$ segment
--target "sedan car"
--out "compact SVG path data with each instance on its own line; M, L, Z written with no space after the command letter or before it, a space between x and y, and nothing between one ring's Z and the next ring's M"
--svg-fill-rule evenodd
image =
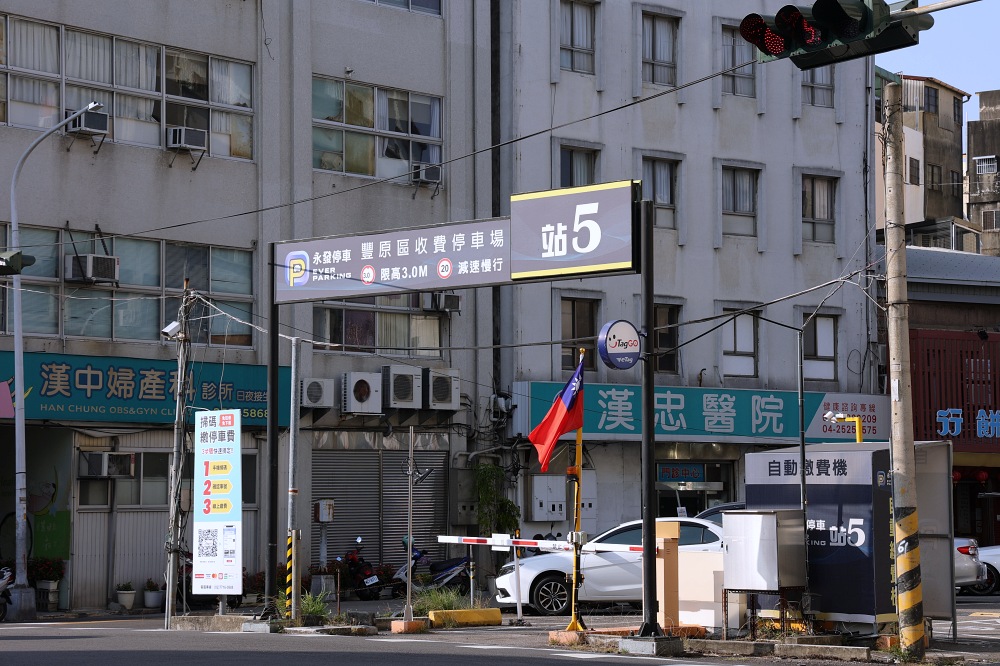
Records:
M578 593L581 602L642 602L642 561L640 552L598 552L595 544L642 545L642 520L636 520L624 523L601 534L582 547L579 568L584 579ZM566 614L570 611L571 591L567 576L573 577L573 552L555 552L520 559L520 600L542 615L555 615ZM722 528L714 523L694 518L658 517L657 522L680 522L678 546L681 552L706 551L722 552ZM517 604L514 566L512 562L501 567L496 581L498 590L497 600L501 605Z
M986 569L980 559L978 544L975 539L970 538L954 537L955 551L954 555L955 569L955 587L962 588L968 586L976 586L982 584L986 578Z
M1000 593L1000 556L1000 546L985 546L977 549L977 556L985 569L983 578L975 584L962 587L962 592L978 595L990 595Z

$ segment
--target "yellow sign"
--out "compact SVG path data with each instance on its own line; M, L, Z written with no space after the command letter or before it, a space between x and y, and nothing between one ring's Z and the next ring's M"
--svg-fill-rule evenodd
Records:
M223 499L219 500L213 500L205 499L202 511L205 515L214 514L226 514L232 512L233 504L228 500Z
M210 461L206 462L206 475L228 475L232 470L231 464L227 461L221 460L223 461Z

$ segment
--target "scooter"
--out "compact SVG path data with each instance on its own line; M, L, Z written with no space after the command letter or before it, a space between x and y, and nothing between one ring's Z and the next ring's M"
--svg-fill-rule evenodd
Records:
M470 560L468 556L448 559L440 562L431 562L424 551L411 544L409 539L404 537L403 542L404 548L410 546L410 560L396 571L392 580L392 598L401 598L406 596L407 584L411 570L418 565L428 565L432 578L431 582L424 584L412 583L412 589L416 592L449 586L458 590L459 594L464 595L469 592L471 579Z
M356 540L357 546L346 553L343 559L347 564L349 580L353 583L354 589L359 599L363 601L375 600L380 596L379 579L370 563L365 560L361 554L362 546L362 537L358 536Z
M0 569L0 622L4 621L7 615L8 607L11 603L11 596L9 587L13 582L13 572L9 567L4 567Z

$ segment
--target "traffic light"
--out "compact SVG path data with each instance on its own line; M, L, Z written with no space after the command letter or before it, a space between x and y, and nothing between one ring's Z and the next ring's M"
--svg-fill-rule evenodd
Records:
M33 265L36 261L33 255L24 255L19 251L9 251L0 253L0 276L14 275L21 273L22 268Z
M743 38L758 49L760 62L789 57L799 69L808 69L911 46L918 43L918 32L932 26L934 20L927 15L914 16L893 20L888 5L882 0L817 0L810 7L786 5L773 16L765 16L755 13L747 15L740 24L740 31Z

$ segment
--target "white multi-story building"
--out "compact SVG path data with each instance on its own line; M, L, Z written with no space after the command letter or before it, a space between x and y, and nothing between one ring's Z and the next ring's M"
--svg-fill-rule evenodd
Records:
M886 437L887 417L875 393L874 313L865 280L874 245L874 204L869 179L872 69L864 60L802 73L785 60L760 66L737 32L743 13L777 7L778 3L687 0L641 2L393 0L48 3L9 0L0 5L3 50L0 54L0 183L39 133L94 99L108 116L47 139L31 154L17 187L20 246L37 260L22 274L29 497L33 554L70 560L63 606L104 606L115 583L161 576L167 508L167 475L173 440L177 347L159 332L177 317L186 278L198 296L191 324L190 408L242 410L243 560L249 572L263 570L268 545L285 541L290 337L302 339L303 412L297 459L298 513L309 561L318 565L322 530L307 519L312 500L334 497L337 511L326 545L331 558L362 534L369 561L400 562L408 512L406 461L412 429L417 468L434 471L414 488L414 535L429 546L437 533L478 529L472 467L485 459L505 467L524 532L566 532L571 523L563 474L537 476L537 458L524 439L544 406L569 375L580 340L586 348L585 529L592 532L639 515L639 370L613 371L598 363L593 338L608 319L639 320L639 276L628 275L371 297L354 302L282 304L271 317L272 244L291 239L376 232L506 216L512 194L611 181L642 180L643 196L655 201L657 426L655 460L661 516L741 497L743 454L758 447L799 443L797 330L803 327L806 422L809 438L853 439L853 432L825 432L819 413L863 410L873 434ZM280 450L269 445L266 367L272 330L284 336L279 343ZM13 466L4 461L0 481L0 560L12 552ZM134 474L113 479L88 465L106 452L134 453ZM12 316L5 280L0 381L13 377ZM14 459L13 426L0 390L0 460ZM2 242L10 246L9 217L2 216Z

